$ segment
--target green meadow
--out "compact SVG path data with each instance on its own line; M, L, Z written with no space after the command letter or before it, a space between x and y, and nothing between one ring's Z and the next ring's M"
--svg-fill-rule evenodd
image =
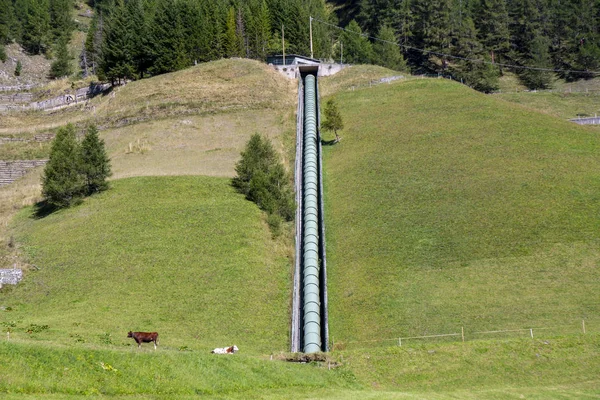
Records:
M598 299L600 248L600 140L594 128L581 127L552 116L440 79L410 79L369 87L368 82L398 73L377 67L354 66L320 82L321 94L336 98L346 125L340 144L324 147L330 330L333 351L307 363L288 362L293 253L292 225L273 238L263 213L229 185L234 165L247 137L257 131L269 136L286 161L293 156L294 86L264 66L241 60L223 60L131 84L116 90L114 97L95 98L96 116L75 109L53 113L47 121L39 114L11 115L0 124L7 133L25 137L63 122L65 116L74 121L94 120L100 124L115 171L110 190L89 198L74 208L39 216L31 203L39 198L38 172L0 190L0 232L3 264L16 257L28 269L19 286L0 289L0 398L5 399L75 399L93 397L128 399L594 399L600 397L600 306ZM159 348L146 343L140 350L126 335L129 330L159 331ZM37 146L22 144L3 149L6 158L39 151ZM236 344L241 352L232 356L212 356L210 349ZM455 335L432 338L410 338L442 334Z
M209 350L234 344L254 354L286 350L288 333L288 309L290 264L284 247L273 241L259 210L231 188L227 178L189 177L163 178L151 177L116 180L111 190L89 199L82 205L39 218L31 207L23 210L15 224L16 237L38 270L31 272L22 284L1 294L0 303L11 311L2 313L3 320L17 321L12 338L68 345L95 345L130 346L134 342L126 337L128 331L159 331L162 348ZM26 333L28 326L49 327L38 332Z
M476 332L552 327L557 331L567 324L576 333L586 318L598 328L600 306L597 295L599 278L600 207L600 138L595 131L506 103L446 80L415 80L337 94L336 98L347 125L339 145L325 147L325 185L331 330L336 342L387 340L400 337L460 333L464 326L466 337L481 338Z

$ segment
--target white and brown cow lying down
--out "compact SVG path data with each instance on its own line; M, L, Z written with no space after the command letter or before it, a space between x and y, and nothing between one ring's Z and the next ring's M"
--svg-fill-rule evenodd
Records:
M238 351L239 350L237 346L235 345L232 346L223 348L215 348L215 349L211 351L211 353L218 354L232 354Z
M140 348L142 342L143 343L148 343L153 342L155 350L156 350L158 342L158 333L156 332L135 332L129 331L128 334L127 338L133 338L136 342L138 344L138 348Z

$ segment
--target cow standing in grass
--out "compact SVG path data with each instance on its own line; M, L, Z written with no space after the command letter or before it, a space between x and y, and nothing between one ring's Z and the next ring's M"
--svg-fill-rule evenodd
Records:
M155 350L156 350L158 342L158 333L156 332L135 332L129 331L127 337L129 338L133 338L136 342L138 344L138 348L142 347L141 346L141 343L148 343L153 342Z

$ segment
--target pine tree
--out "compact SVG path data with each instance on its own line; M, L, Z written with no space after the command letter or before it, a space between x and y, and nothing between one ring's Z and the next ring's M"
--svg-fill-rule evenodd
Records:
M64 39L60 39L56 47L56 59L51 65L50 73L50 77L54 79L60 78L71 75L73 71L71 62L72 58L67 47L66 39L62 38Z
M59 129L53 142L51 147L49 160L45 167L42 179L42 193L47 203L52 206L59 208L68 207L76 203L81 199L84 189L84 182L80 173L81 169L81 159L79 146L76 140L75 127L71 124Z
M450 4L449 0L419 0L414 4L417 11L417 21L415 27L418 33L418 46L434 53L425 53L421 62L425 67L435 71L441 71L445 70L448 64L448 59L443 54L450 53L452 27L450 17Z
M232 185L249 200L255 202L259 207L271 215L275 215L289 221L293 220L295 208L291 180L272 145L268 138L264 138L259 134L254 134L241 154L241 158L235 167L237 175L232 181Z
M185 42L183 26L181 25L179 8L177 4L174 0L160 0L158 3L152 27L153 53L155 56L150 72L154 75L180 70L190 65L191 61L185 51Z
M0 46L4 44L9 43L14 37L13 27L16 21L15 19L13 5L12 0L0 0Z
M69 40L74 29L75 25L71 17L71 11L73 7L73 0L49 0L50 22L50 27L53 41L57 42L61 40Z
M142 78L151 66L154 58L151 39L149 35L149 22L146 16L146 11L142 0L128 0L126 7L126 12L128 16L129 23L128 27L130 31L132 43L132 60L136 75Z
M549 38L539 35L534 38L531 45L530 56L526 62L526 66L532 69L522 69L519 75L524 84L530 89L546 89L551 87L554 78L554 74L547 69L552 69L552 65L549 52Z
M338 134L338 131L344 128L344 123L338 108L337 104L334 99L329 99L326 104L324 111L325 121L321 124L321 128L327 131L333 131L336 137L335 142L339 142L340 138Z
M111 15L104 25L105 26L101 48L101 56L98 74L101 79L105 78L111 81L112 84L123 79L133 79L136 77L133 57L133 45L132 32L130 28L128 16L123 0L117 0Z
M373 46L376 59L376 63L383 66L397 71L406 70L407 66L402 54L397 44L397 40L394 31L390 26L385 25L379 30L378 37L381 41L376 41Z
M228 57L239 57L241 53L240 43L240 39L237 33L235 11L231 5L228 10L225 28L223 43L225 55Z
M250 4L250 12L251 22L248 28L248 36L251 44L252 52L252 56L260 60L265 60L267 55L268 45L271 29L270 15L266 0L259 0Z
M508 12L506 6L506 0L479 0L476 16L477 20L476 23L479 33L479 37L485 51L492 57L494 62L498 62L503 63L507 61L507 55L510 49L510 42L509 21Z
M38 54L43 53L48 50L51 41L50 28L50 23L49 4L47 0L30 0L27 5L21 41L24 48L32 54Z
M97 126L90 125L84 138L81 144L81 172L84 178L86 190L85 191L87 195L103 191L108 189L108 185L107 178L111 176L111 171L110 160L106 153L104 141L99 138Z
M363 35L361 29L356 21L352 20L346 28L346 30L339 36L343 46L343 62L359 64L357 63L371 63L373 56L372 46L368 39Z

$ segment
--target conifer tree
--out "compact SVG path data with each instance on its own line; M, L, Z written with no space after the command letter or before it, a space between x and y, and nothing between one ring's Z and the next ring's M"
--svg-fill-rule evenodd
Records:
M185 42L183 26L181 25L179 5L173 0L160 0L158 3L152 27L153 52L155 56L150 72L155 75L179 70L186 67L192 63L185 51Z
M480 40L484 47L484 50L492 57L494 62L498 62L502 63L507 61L507 55L510 49L510 42L509 21L508 12L506 6L506 0L479 0L480 2L476 8L477 12L476 16L477 20L476 24Z
M534 39L531 45L530 56L526 61L526 66L532 69L521 69L520 77L524 84L530 89L546 89L551 87L554 74L547 69L552 69L552 66L549 51L549 39L541 35L537 35Z
M255 202L258 206L269 214L278 216L288 221L293 220L295 207L291 184L291 180L272 145L268 138L264 138L259 134L254 134L241 154L241 158L235 167L237 175L232 181L232 185L249 200Z
M266 0L258 0L250 3L250 13L251 21L248 27L248 36L251 44L252 56L260 60L265 60L267 55L268 45L271 29L271 24L269 11Z
M373 53L372 46L368 39L364 36L361 29L356 21L352 20L346 28L346 30L340 36L340 40L343 45L343 61L345 62L358 64L359 63L370 63L373 57Z
M338 108L337 104L334 99L329 99L326 104L324 111L324 115L325 119L321 126L323 130L329 131L333 131L336 137L335 142L339 142L340 138L338 134L338 131L344 128L344 123Z
M418 17L416 23L419 36L418 46L430 51L438 54L425 54L422 61L423 65L435 71L441 71L445 69L448 63L447 58L439 54L447 54L450 52L452 28L450 18L450 5L449 0L417 0L415 5Z
M73 0L49 0L50 26L53 41L57 42L61 40L66 40L70 39L73 30L75 26L71 16L71 11L73 7Z
M128 14L123 0L117 0L110 16L103 26L105 26L101 48L101 59L99 65L99 77L109 79L112 84L123 79L134 79L136 75L133 58L133 47L132 32L129 22Z
M98 67L101 60L101 52L103 29L104 31L103 22L103 14L101 10L98 10L92 18L86 37L84 45L85 56L86 54L85 60L87 67L91 69L91 73L95 75L98 74Z
M84 138L81 144L81 172L84 178L86 195L90 195L108 189L108 185L107 178L111 176L111 171L110 160L106 153L104 141L99 138L97 126L90 125Z
M241 52L240 45L240 39L237 33L235 11L231 5L228 10L225 28L223 43L224 48L225 56L230 57L239 57Z
M55 79L64 77L72 74L73 70L71 62L72 58L67 47L67 43L66 38L61 38L57 44L56 49L56 59L51 65L50 73L50 77Z
M7 43L14 38L14 33L13 31L16 20L15 19L13 5L12 0L0 0L0 46Z
M381 27L377 36L377 37L383 41L376 41L373 46L374 51L376 58L376 62L380 65L397 71L406 70L407 66L402 54L397 44L397 40L394 31L390 26L385 25Z
M207 19L202 10L202 6L200 2L186 0L180 2L180 18L183 28L184 26L185 51L189 56L190 61L194 63L205 60L209 41L207 35Z
M47 203L52 206L59 208L68 207L76 203L81 199L84 189L84 183L81 173L81 159L79 146L76 140L75 127L71 124L59 129L53 142L50 152L49 160L45 167L42 179L42 193Z
M27 4L26 8L25 19L23 23L23 28L21 42L25 49L32 54L37 54L44 53L49 47L51 41L50 28L50 22L49 5L48 0L30 0Z
M129 22L128 27L130 31L132 46L132 60L135 71L137 77L143 78L145 74L152 65L154 57L152 46L152 41L149 34L150 30L149 25L146 15L146 11L142 0L129 0L126 5L126 10Z

